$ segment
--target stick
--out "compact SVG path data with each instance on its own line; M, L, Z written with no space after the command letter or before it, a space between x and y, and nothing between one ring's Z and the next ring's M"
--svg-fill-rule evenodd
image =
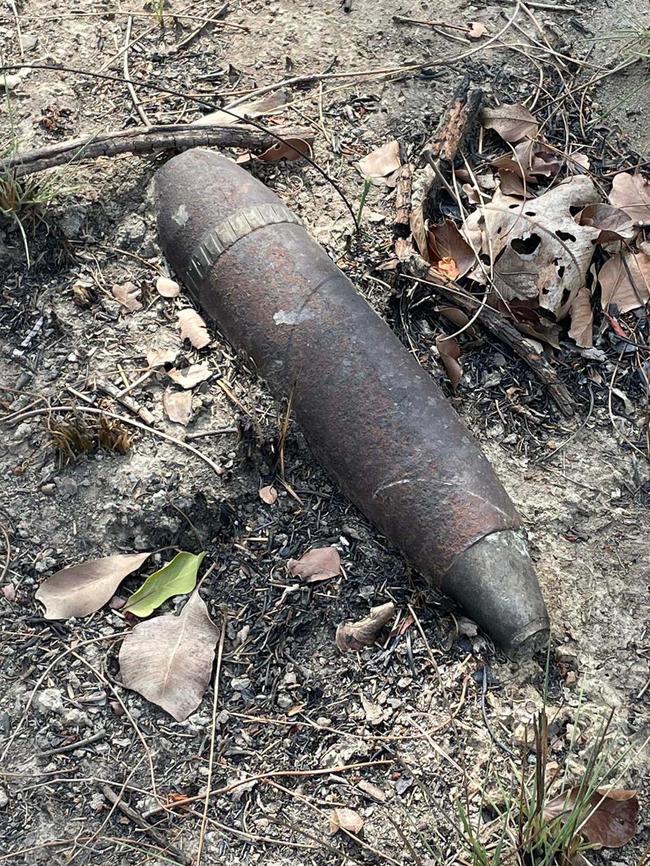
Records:
M161 849L170 851L180 862L190 865L191 859L166 838L162 833L152 826L137 812L123 801L120 798L107 784L100 784L100 789L108 801L125 815L138 827L145 831Z
M0 162L0 174L12 171L16 178L75 161L88 160L103 156L110 157L125 153L147 155L166 150L182 151L197 146L231 147L254 150L265 150L274 145L280 137L300 139L309 142L313 142L313 131L301 128L279 129L273 135L244 124L233 126L180 124L143 127L109 132L83 138L69 140L13 156Z
M155 419L151 412L145 407L141 406L136 400L126 394L124 390L120 391L117 387L107 382L95 380L94 386L96 390L101 391L115 400L143 421L147 425L151 427L155 426Z
M150 127L151 123L148 118L138 98L130 76L128 59L131 42L131 35L134 16L130 15L127 21L124 50L123 51L123 75L134 106L141 120L146 127Z
M396 237L407 237L410 233L410 224L411 204L412 186L414 166L412 163L405 163L399 171L396 184L396 194L395 205L396 213L394 221L394 233Z
M167 52L167 56L171 56L184 48L197 38L208 25L214 23L219 19L224 17L228 11L229 2L226 2L212 15L204 20L187 36Z
M471 317L481 308L478 322L493 338L506 345L528 365L536 377L545 385L556 404L565 417L572 417L574 413L572 401L568 390L558 379L555 371L545 358L533 349L531 345L509 320L495 309L481 303L466 293L440 284L440 277L415 250L411 250L402 257L401 264L408 274L432 286L437 293Z
M39 758L43 758L76 750L92 744L102 739L106 736L106 732L103 729L84 739L58 747L42 751L38 755Z

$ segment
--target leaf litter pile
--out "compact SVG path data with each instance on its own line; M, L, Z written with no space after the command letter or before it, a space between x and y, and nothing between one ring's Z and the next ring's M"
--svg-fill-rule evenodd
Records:
M61 467L82 468L88 455L104 460L146 452L151 429L172 429L174 446L191 444L192 436L237 435L237 447L214 468L232 484L232 466L241 460L254 476L251 490L215 501L205 482L192 500L179 495L187 462L164 478L130 479L133 502L151 497L146 538L131 520L135 510L120 515L126 540L102 558L70 516L68 531L81 555L63 559L60 548L37 560L38 589L3 582L4 610L19 611L26 662L9 665L19 696L12 718L0 716L11 768L0 784L0 811L29 762L38 761L38 783L76 812L97 820L100 829L47 848L57 831L30 823L28 843L82 862L106 862L114 844L128 862L249 862L291 852L299 862L496 864L508 828L511 862L583 865L593 858L592 846L618 848L635 839L639 809L638 792L622 787L620 764L606 750L624 743L615 724L598 729L596 706L573 691L582 673L571 643L554 651L549 696L559 704L547 720L540 699L550 683L539 667L529 683L517 688L474 625L417 582L304 457L288 411L273 425L276 409L257 394L224 346L153 257L155 276L97 278L91 266L70 285L70 298L79 312L97 310L98 297L110 297L116 328L135 326L154 303L168 327L162 342L148 333L137 349L138 377L117 388L97 379L89 388L97 415L87 414L73 382L71 412L47 412L44 422ZM499 416L504 443L527 453L555 451L559 417L606 406L625 447L646 453L645 428L634 427L630 402L647 394L647 321L650 194L634 158L614 157L582 135L575 117L566 126L515 101L484 105L448 153L433 134L424 164L415 141L331 141L336 153L356 163L364 184L359 209L361 232L348 238L353 262L387 218L363 205L371 188L389 189L397 240L370 250L370 265L378 280L392 281L394 326L425 367L443 363L455 398L464 397L484 418ZM241 102L238 111L247 117L272 117L296 94L280 93ZM210 389L219 390L237 420L203 429ZM290 139L263 152L257 162L270 164L312 152L304 140ZM493 25L474 22L456 29L466 41L486 39ZM343 107L362 116L374 100L362 96ZM27 728L35 730L36 755L24 751ZM201 122L235 122L230 114L217 112ZM140 386L155 396L145 407L136 397ZM20 806L36 795L27 788L14 796ZM232 66L222 74L236 87L238 72ZM107 486L96 499L112 509ZM105 408L125 413L122 421L103 414Z

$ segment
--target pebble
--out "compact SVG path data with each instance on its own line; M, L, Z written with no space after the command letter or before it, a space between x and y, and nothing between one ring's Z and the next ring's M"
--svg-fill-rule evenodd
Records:
M9 796L7 792L4 788L0 787L0 809L4 808L8 805L9 801Z
M45 715L52 713L62 713L64 707L63 702L62 693L59 689L53 688L47 688L37 693L34 703L37 710Z

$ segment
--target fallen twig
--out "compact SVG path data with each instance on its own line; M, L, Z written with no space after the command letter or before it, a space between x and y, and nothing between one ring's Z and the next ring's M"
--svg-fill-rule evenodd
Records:
M106 735L106 731L102 729L84 739L54 748L42 751L38 755L39 758L43 758L76 750L87 746L104 739Z
M129 66L129 51L131 44L131 37L133 21L133 16L129 15L127 22L124 48L123 51L123 73L132 102L141 120L146 127L151 127L151 123L145 112L137 95L130 75Z
M441 296L471 317L482 306L477 322L494 338L507 346L527 364L538 379L545 385L556 404L565 417L572 417L574 413L573 404L568 390L558 379L556 372L543 356L536 351L531 344L506 317L496 310L484 304L467 293L449 286L441 286L439 274L414 250L409 250L402 258L401 265L408 275L429 285Z
M143 830L164 850L168 850L181 862L189 865L191 862L190 858L166 838L160 831L153 827L137 812L123 801L118 794L113 791L107 784L101 784L99 787L105 797L137 826Z
M228 11L229 4L226 2L214 13L204 20L182 40L166 52L168 56L177 53L190 44L198 37L207 26L214 23L225 16Z
M313 141L313 132L302 128L279 129L268 133L245 124L231 126L181 124L132 128L128 130L114 131L66 141L12 156L0 162L0 173L12 171L16 178L72 162L119 155L124 153L151 154L167 150L181 151L198 146L230 147L257 150L265 150L274 145L279 138L300 139L308 142Z

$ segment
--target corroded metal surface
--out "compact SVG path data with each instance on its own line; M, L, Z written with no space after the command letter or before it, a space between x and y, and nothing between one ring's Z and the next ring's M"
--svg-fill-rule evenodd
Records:
M316 455L354 503L372 520L421 572L454 597L502 644L515 644L529 632L532 622L547 624L544 604L528 556L505 556L503 574L492 564L488 578L462 568L465 553L487 535L520 529L521 521L503 487L442 393L428 375L274 193L235 164L218 154L197 149L175 157L156 174L159 237L169 262L230 341L253 357L261 374L279 396L292 392L296 418Z

